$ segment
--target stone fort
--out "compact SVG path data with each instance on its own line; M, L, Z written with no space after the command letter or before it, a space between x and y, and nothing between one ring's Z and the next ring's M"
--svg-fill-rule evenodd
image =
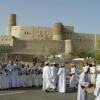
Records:
M32 59L33 55L46 55L54 53L57 54L67 54L67 55L71 53L71 52L75 52L76 50L80 48L84 48L84 49L89 51L94 50L96 42L95 44L95 35L93 34L83 33L79 33L74 31L74 27L72 26L68 26L61 24L63 23L58 22L53 24L52 27L44 27L38 26L40 27L30 26L23 26L17 25L16 18L16 14L10 14L8 18L7 30L6 33L2 36L0 36L0 51L1 55L4 54L6 55L7 59L12 59L17 56L20 56L20 59L23 59L27 61L27 60ZM97 35L96 38L97 41L100 41L100 35ZM97 46L99 48L100 48L98 44Z

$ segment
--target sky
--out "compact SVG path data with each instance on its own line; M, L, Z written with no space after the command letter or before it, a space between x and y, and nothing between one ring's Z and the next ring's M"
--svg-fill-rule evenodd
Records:
M52 27L52 25L56 22L61 22L65 25L72 26L74 26L76 32L89 33L95 34L94 33L100 34L100 0L0 0L0 34L4 34L6 32L7 26L7 18L9 14L14 13L17 15L17 23L18 25L43 26L47 26Z

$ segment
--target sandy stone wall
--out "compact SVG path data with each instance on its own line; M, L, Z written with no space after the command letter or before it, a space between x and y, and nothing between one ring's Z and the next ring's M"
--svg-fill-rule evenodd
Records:
M63 41L58 41L54 40L56 41L52 40L54 41L50 40L40 40L26 41L18 40L14 40L14 44L13 51L12 53L16 52L17 53L23 53L30 54L34 54L38 55L38 54L42 55L40 54L45 55L46 55L54 53L61 53L65 52L65 42Z

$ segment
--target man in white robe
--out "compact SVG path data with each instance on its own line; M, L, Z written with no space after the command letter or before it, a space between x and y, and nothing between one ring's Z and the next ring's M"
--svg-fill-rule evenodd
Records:
M78 91L77 96L77 100L88 100L87 92L86 89L89 85L90 83L88 79L89 68L90 67L86 66L82 69L85 70L83 72L79 77Z
M96 82L95 91L94 89L95 100L100 100L100 66L99 64L96 68L97 75Z
M53 85L52 81L52 77L50 69L48 62L45 62L45 66L43 68L43 91L48 91L50 89L51 85Z
M39 87L41 87L43 82L42 81L42 66L38 66L38 79Z
M58 71L58 70L55 63L53 63L55 62L51 63L50 68L52 77L52 81L54 85L52 89L56 89L57 88L56 85L57 87L57 83L58 73L57 75Z
M22 64L21 68L20 69L21 74L20 77L20 81L21 87L26 87L27 86L26 81L26 69L25 64Z
M31 68L28 64L27 66L27 70L26 68L27 72L27 77L26 75L27 79L27 85L28 87L32 87L32 79Z
M96 79L96 70L95 66L91 66L90 69L90 76L91 74L90 81L91 79L91 84L95 85Z
M2 77L3 75L2 79L3 77L2 82L2 89L8 89L9 87L9 86L8 73L6 69L7 64L5 63L6 64L2 65L3 69L2 71L3 73Z
M13 74L14 66L13 60L12 62L11 60L9 64L7 64L6 69L8 74L8 78L9 88L12 88L12 84L13 80L12 82L13 78Z
M71 74L70 83L70 87L73 88L77 88L78 82L78 76L76 72L76 68L74 67L72 67L71 70Z
M37 87L39 87L39 78L38 69L38 65L35 65L34 72L34 85Z
M59 78L58 83L58 91L62 93L65 93L66 91L66 77L67 73L65 72L67 72L65 66L63 65L59 68L58 75L58 80Z
M35 86L35 81L34 83L35 77L35 71L34 67L35 69L35 64L33 62L33 66L32 64L31 68L32 80L32 86Z
M17 63L18 72L17 81L17 86L18 88L21 87L21 68L20 70L21 66L21 63Z
M14 64L14 67L12 77L12 87L15 88L17 87L17 83L18 73L18 68L17 64Z

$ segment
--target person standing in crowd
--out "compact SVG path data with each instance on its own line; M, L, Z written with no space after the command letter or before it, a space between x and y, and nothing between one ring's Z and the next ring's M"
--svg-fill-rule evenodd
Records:
M95 98L95 100L100 100L100 66L99 64L96 68L97 77L96 80L96 84L94 92Z
M27 65L26 66L26 75L27 87L31 88L32 86L32 79L31 68L29 64Z
M89 87L90 83L88 78L88 74L90 69L89 70L89 66L85 66L84 68L83 66L83 70L84 70L80 76L79 77L78 91L77 96L77 100L88 100L88 98L86 88Z
M20 82L21 86L20 84L21 87L26 87L27 86L26 79L26 69L25 64L22 64L20 68Z
M6 69L7 64L5 64L2 66L3 68L2 72L3 70L3 78L2 85L2 89L9 89L9 84L8 75L8 71Z
M21 63L17 62L16 64L18 73L17 80L17 88L20 88L21 86L21 74L22 76L21 72L20 67L21 69Z
M59 65L57 62L55 65L54 63L54 65L56 69L56 71L55 71L57 74L55 80L56 89L57 91L58 83L58 77Z
M59 80L58 81L58 91L62 93L65 93L66 91L66 77L67 73L65 72L67 72L65 66L63 65L61 65L60 69L59 67L58 76Z
M50 64L50 69L52 77L53 88L51 87L54 91L57 87L56 88L57 82L57 77L58 75L57 74L58 72L55 62L54 62Z
M10 61L9 64L7 64L6 68L8 76L8 80L9 88L12 88L12 83L13 85L12 81L13 83L13 74L14 66L14 62L12 61Z
M76 68L73 63L71 66L71 74L70 83L70 87L73 88L77 88L78 82L78 76L76 72Z
M91 77L90 75L91 84L94 86L95 86L96 78L96 68L94 64L90 64L90 73Z
M35 84L35 76L36 78L35 70L36 66L35 68L36 64L34 62L31 67L32 80L32 85L34 88Z
M51 83L53 86L52 81L52 77L50 69L49 64L48 62L45 62L45 66L43 68L43 91L47 91L45 92L49 91L49 90L51 86Z
M18 68L17 63L14 63L14 65L12 77L12 88L16 88L17 87L17 83L18 73Z
M34 67L34 85L35 87L39 87L39 78L38 75L39 77L38 73L39 75L38 70L38 64L36 63Z
M42 65L39 65L37 69L38 73L38 84L40 88L42 85Z

